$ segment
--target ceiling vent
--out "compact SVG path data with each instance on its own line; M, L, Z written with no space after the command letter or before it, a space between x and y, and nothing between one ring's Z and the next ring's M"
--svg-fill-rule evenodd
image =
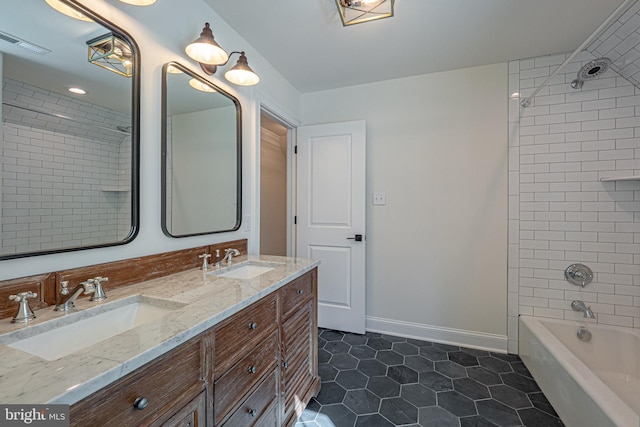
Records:
M47 49L26 41L10 34L0 31L0 39L36 54L41 55L49 54L52 50Z

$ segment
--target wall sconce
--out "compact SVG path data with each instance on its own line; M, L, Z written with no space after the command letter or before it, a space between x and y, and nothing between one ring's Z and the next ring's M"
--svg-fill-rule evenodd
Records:
M394 16L394 0L336 0L337 5L343 25L348 26Z
M137 6L146 6L154 4L157 0L120 0L121 2Z
M217 67L226 65L229 62L231 55L236 54L240 55L236 65L230 69L225 74L225 78L236 85L249 86L259 83L259 76L250 68L244 51L234 51L229 54L216 42L210 27L209 23L206 23L199 37L193 42L186 46L185 50L188 56L198 62L202 70L208 75L213 75L217 71Z
M88 49L88 61L96 65L123 76L128 77L132 77L133 59L133 55L130 47L127 43L113 35L113 33L108 33L104 35L87 41Z
M45 0L47 4L57 11L67 16L83 21L89 22L93 22L93 20L74 8L59 0Z

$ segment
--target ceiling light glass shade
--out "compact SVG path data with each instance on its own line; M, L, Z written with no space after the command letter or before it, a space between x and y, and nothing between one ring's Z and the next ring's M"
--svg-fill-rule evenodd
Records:
M212 93L217 91L216 90L210 86L195 78L193 78L189 80L189 85L195 89L196 89L203 92L208 92Z
M59 0L45 0L47 4L57 11L67 16L83 21L89 22L93 22L93 20L67 4L63 3Z
M104 35L93 39L87 42L88 48L88 61L96 65L120 75L127 77L132 77L133 61L133 56L131 48L127 43L113 35L113 33L108 33Z
M236 65L230 69L225 73L225 78L230 82L237 85L246 86L251 86L257 84L260 80L258 75L249 67L247 59L243 51L241 53Z
M171 74L182 74L183 72L183 71L173 65L169 65L167 68L167 72Z
M206 23L199 37L185 48L187 55L194 60L202 64L215 65L225 64L228 60L229 57L227 53L214 39L213 34L208 23Z
M154 4L157 0L120 0L121 2L137 6L146 6Z
M336 0L336 2L343 25L347 26L371 21L394 16L394 0Z

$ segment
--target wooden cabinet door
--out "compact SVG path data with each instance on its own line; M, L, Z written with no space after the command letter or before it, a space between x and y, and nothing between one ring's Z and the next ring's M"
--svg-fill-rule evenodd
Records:
M162 427L206 427L206 392L204 391L185 406L168 420L160 425Z

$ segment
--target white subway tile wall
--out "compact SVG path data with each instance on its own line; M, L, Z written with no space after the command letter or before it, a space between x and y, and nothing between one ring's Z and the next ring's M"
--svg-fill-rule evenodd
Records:
M520 98L528 96L564 61L568 54L555 55L509 62L510 123L509 190L509 272L508 276L509 352L517 352L517 314L545 317L590 321L606 324L640 328L640 181L601 182L600 178L640 175L640 91L630 82L611 69L596 80L586 81L582 89L572 89L570 83L582 65L596 57L583 51L543 89L528 108L520 107ZM594 281L583 289L570 284L564 278L564 269L572 263L585 263L594 271ZM587 320L569 306L575 298L589 304L598 317L594 320Z
M120 241L127 237L131 228L131 138L129 133L116 130L131 126L130 116L60 94L51 92L4 77L2 89L2 138L0 145L1 196L0 201L0 251L1 255L99 244ZM32 110L63 115L73 120L37 113Z

